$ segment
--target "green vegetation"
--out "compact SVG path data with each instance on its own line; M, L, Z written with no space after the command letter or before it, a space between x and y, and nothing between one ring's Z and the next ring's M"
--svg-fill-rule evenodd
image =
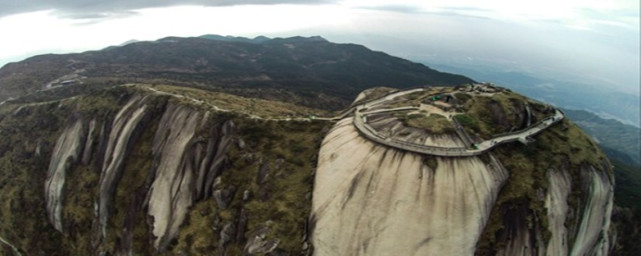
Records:
M426 130L433 134L441 134L450 133L454 132L454 127L450 121L445 117L441 115L437 114L431 114L427 116L423 114L408 114L403 120L404 124L407 126Z
M60 234L49 225L45 207L43 185L53 148L60 133L68 124L78 119L83 119L87 127L90 120L96 120L96 129L93 135L97 137L100 129L104 123L110 123L117 111L131 95L132 91L127 88L120 87L112 89L95 92L80 98L56 100L45 103L10 104L0 107L0 135L3 139L0 143L0 179L7 184L0 186L0 194L11 196L0 200L13 206L0 209L0 215L3 221L0 227L0 235L7 237L27 255L37 254L43 252L54 255L84 255L93 250L92 240L97 227L94 215L94 206L98 193L101 163L96 156L99 150L95 148L93 157L87 165L80 163L78 158L67 173L63 194L63 219L65 234ZM149 172L150 158L150 141L153 131L147 129L142 137L144 141L136 145L131 152L130 159L135 159L126 163L121 185L117 191L113 216L109 225L107 243L100 246L111 252L124 239L122 234L125 223L137 223L132 248L136 248L135 252L143 252L149 235L147 231L145 212L138 209L132 211L132 207L141 207L140 181L144 179ZM166 97L159 97L148 102L153 110L162 107L166 101ZM97 148L100 140L96 139L93 146ZM10 112L5 110L18 108L22 110ZM19 226L19 236L15 235Z
M0 107L2 115L0 120L0 173L0 236L10 241L26 255L38 254L36 250L46 251L52 254L63 255L67 254L62 247L64 238L49 224L43 197L44 193L44 183L52 149L62 128L66 123L70 109L65 105L60 106L56 103L50 103L22 107L7 105ZM12 255L9 251L4 251L7 247L0 247L0 254ZM68 201L74 202L80 198L72 197ZM40 155L36 154L36 148L40 148Z
M471 127L463 126L470 134L475 134L479 137L486 139L491 138L493 134L496 134L495 127L493 122L491 118L491 114L488 107L490 100L486 97L476 97L469 101L468 101L464 107L464 110L466 110L466 114L470 116L470 123L475 125ZM478 120L476 123L474 119Z
M480 130L479 121L475 118L469 115L465 114L458 114L453 116L454 119L462 126L475 132L480 132Z
M323 135L321 131L327 124L323 122L284 122L253 120L234 118L241 139L247 143L246 148L232 147L228 154L229 158L229 168L224 171L220 187L236 186L237 190L235 198L227 209L219 209L212 199L198 203L190 213L188 223L182 228L176 244L168 254L172 255L180 252L190 254L210 253L214 247L219 247L214 242L219 240L219 234L211 231L212 226L222 227L221 223L235 223L243 210L247 217L247 233L261 225L267 225L272 230L268 238L278 238L281 242L277 248L293 254L300 252L303 241L305 224L311 208L311 196L316 155ZM228 254L241 254L245 241L237 241L228 245ZM262 167L267 167L268 182L262 184L256 181ZM241 201L243 191L250 191L251 199L247 201Z
M497 148L492 152L510 173L510 177L499 195L481 239L479 241L477 253L481 256L505 245L496 242L496 234L507 227L503 217L507 214L506 209L517 207L524 207L529 216L527 225L530 227L538 225L548 230L547 213L542 197L548 189L547 171L561 171L570 173L573 184L581 184L582 177L580 172L581 168L590 165L599 170L608 165L608 160L595 143L573 123L565 119L561 123L553 126L535 137L536 141L527 145L516 143L507 144ZM573 185L568 200L569 208L578 210L583 203L583 194L581 186ZM573 215L568 215L567 226L574 226L576 221ZM550 233L546 231L543 235L545 242L549 239Z
M310 115L323 116L331 115L326 111L299 106L288 103L258 99L254 99L241 97L224 93L219 93L193 88L173 86L163 85L159 85L150 87L155 90L183 96L211 104L219 108L249 115L254 115L266 118L305 117ZM191 104L195 103L185 99L183 103ZM149 85L138 85L144 87Z
M43 172L49 164L52 149L62 129L70 122L79 118L87 121L96 118L98 127L111 122L118 110L135 92L153 95L147 102L151 109L152 117L143 123L125 162L123 173L114 196L113 210L107 226L107 238L100 247L109 254L116 254L127 245L138 255L150 255L155 250L151 245L151 222L143 203L150 185L149 171L152 165L151 142L164 106L168 101L182 102L165 95L155 95L139 87L117 87L85 96L42 104L4 105L0 108L0 137L7 138L0 141L0 216L0 235L13 243L28 256L40 251L57 255L90 255L97 225L93 210L98 191L101 164L98 157L101 150L96 149L89 164L76 163L67 173L63 212L65 235L55 231L49 223L45 210L43 184L46 177ZM268 121L248 118L242 113L216 112L211 114L199 136L205 139L211 136L209 127L231 120L236 124L235 140L243 140L245 145L241 147L236 143L229 148L218 188L227 188L232 185L238 188L230 206L220 209L213 198L197 202L191 208L178 236L163 255L188 254L220 254L219 232L226 223L238 223L242 213L247 216L245 232L249 233L261 225L268 225L271 231L267 238L280 238L279 251L294 254L301 254L306 222L311 208L311 192L318 149L328 123L320 121ZM191 88L181 89L165 86L157 86L162 89L199 98L222 108L241 109L254 100L217 93L207 93ZM256 100L262 106L256 112L266 115L313 113L325 113L321 111L275 102ZM238 239L234 238L227 246L227 253L231 255L242 254L246 235ZM267 180L263 183L257 182L258 171L263 165L267 166ZM242 200L244 190L250 191L251 197L246 201ZM205 105L184 102L197 108L211 109ZM96 146L106 146L95 140ZM40 147L40 156L34 153ZM4 248L0 247L0 254L5 253Z
M486 140L501 134L525 128L523 127L526 116L525 104L526 102L530 105L541 106L531 108L532 114L535 118L531 119L532 123L554 114L552 113L543 113L544 107L539 103L529 100L523 96L515 93L502 92L493 94L491 97L483 96L479 96L464 100L461 110L468 117L462 116L455 117L468 132L470 134ZM463 95L470 96L468 94L457 93L458 97Z
M614 167L614 171L616 183L615 190L615 200L617 205L624 207L638 208L641 209L641 193L638 188L641 188L641 172L639 167L624 163L616 159L612 159L612 163Z
M618 121L611 119L604 119L590 112L579 110L571 110L567 109L563 112L572 120L589 134L596 138L601 146L611 149L605 152L607 153L613 150L619 151L625 155L608 154L609 157L618 159L629 164L636 165L641 165L641 129L633 126L624 124Z
M581 184L582 175L581 170L588 166L592 166L601 171L609 165L608 160L593 140L567 118L534 137L535 141L527 145L512 142L496 148L491 152L509 172L510 176L499 194L487 225L477 246L477 255L494 255L498 249L506 246L498 235L513 229L518 223L505 216L525 215L526 228L541 227L543 240L547 241L550 237L547 220L547 210L544 205L544 196L549 186L546 172L569 172L574 184ZM468 112L453 117L471 134L486 139L511 130L520 127L522 120L516 117L525 113L525 101L531 106L531 110L536 119L539 120L551 115L545 106L537 102L530 101L520 95L511 93L497 93L490 97L480 96L465 100L464 108ZM568 200L569 208L578 210L585 200L580 185L573 185ZM575 226L577 220L575 215L569 214L566 226ZM484 162L490 163L489 157L482 157Z
M464 105L471 99L472 99L472 96L467 93L464 93L458 92L454 94L454 96L459 102L459 104Z
M376 87L365 90L366 91L360 92L365 94L365 97L353 103L352 105L356 105L372 100L378 99L382 97L387 94L397 90L397 89L386 87L380 86L382 87Z
M613 251L613 255L641 255L641 244L638 239L641 235L641 208L632 209L628 208L622 208L616 207L612 220L617 232L617 241Z

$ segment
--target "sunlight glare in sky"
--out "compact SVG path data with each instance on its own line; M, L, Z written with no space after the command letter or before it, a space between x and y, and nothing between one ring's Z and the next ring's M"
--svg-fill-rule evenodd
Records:
M166 8L153 8L136 10L137 14L115 19L97 20L65 19L54 16L52 11L41 11L0 18L0 31L6 36L0 48L0 60L7 58L18 57L37 53L97 49L112 45L117 45L129 40L153 40L168 36L196 36L209 33L240 36L248 35L271 34L317 27L339 27L349 24L349 12L341 6L329 5L314 6L300 5L272 5L266 6L250 5L244 6L210 7L187 6Z

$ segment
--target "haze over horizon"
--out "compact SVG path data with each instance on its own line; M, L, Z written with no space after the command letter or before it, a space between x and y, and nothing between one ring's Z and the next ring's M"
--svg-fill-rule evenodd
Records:
M327 0L307 1L285 0L257 1L216 1L192 0L170 1L120 1L97 2L86 0L59 0L55 1L22 1L0 2L0 30L4 34L0 52L0 66L10 62L18 61L33 55L48 53L65 53L99 49L132 40L153 40L169 36L195 36L213 34L253 37L261 35L275 37L320 35L333 42L356 43L415 61L449 65L480 65L492 67L498 70L519 72L539 77L583 81L599 87L604 86L617 91L639 95L639 1L622 0L608 1L568 1L561 3L554 1L493 1L481 4L471 1L401 1Z

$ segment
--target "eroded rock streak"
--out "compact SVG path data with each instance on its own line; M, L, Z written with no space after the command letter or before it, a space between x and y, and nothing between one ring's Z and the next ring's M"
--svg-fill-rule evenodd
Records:
M145 103L145 98L138 96L134 96L117 114L112 124L106 147L99 185L98 212L102 235L105 238L108 218L115 191L122 175L123 168L127 154L133 145L133 135L139 127L141 121L148 112L148 107Z
M548 210L548 223L552 234L547 246L547 255L567 255L568 249L567 227L566 229L565 224L569 207L568 208L567 199L572 187L569 173L565 171L555 170L549 170L548 172L549 188L546 197L545 206Z
M583 186L586 187L584 191L588 192L585 196L585 200L574 242L569 255L607 255L610 250L610 218L613 207L613 184L612 179L606 172L596 170L593 166L584 166L582 169L582 179L584 182Z
M232 140L233 123L229 121L214 127L206 144L197 134L204 114L188 107L169 104L161 119L153 141L152 148L154 156L154 179L148 197L148 214L153 217L153 234L156 238L154 244L157 249L162 251L177 234L190 206L199 199L206 199L212 196L212 185L214 180L221 173L226 151Z
M200 113L192 111L186 107L170 105L164 113L153 141L153 153L156 159L155 179L152 185L149 197L149 215L154 217L153 234L156 238L155 244L157 248L165 246L176 233L185 216L186 211L191 204L193 195L194 166L188 160L185 154L193 140L198 122L201 117Z
M82 120L77 120L62 132L55 145L45 181L45 198L49 220L56 230L63 232L62 212L63 190L65 182L66 173L73 164L78 161L81 155L85 141L86 133Z
M613 188L610 177L605 172L586 165L581 168L580 180L572 180L568 170L548 170L548 190L544 200L548 218L547 229L550 233L549 240L545 240L543 235L546 230L536 216L523 205L510 205L504 214L504 232L497 239L506 246L497 251L496 255L608 255L610 248L610 218L612 211ZM585 192L582 196L579 209L572 209L568 202L568 198L574 186ZM576 221L569 221L571 215Z
M429 160L422 155L407 153L375 144L361 137L352 125L351 117L339 122L326 137L320 151L314 189L311 221L313 225L312 238L316 255L473 255L477 240L486 222L500 188L507 177L507 171L497 162L486 166L478 157L460 158L434 158L437 164L434 169L428 166ZM442 138L433 138L435 144ZM459 140L450 139L448 143Z

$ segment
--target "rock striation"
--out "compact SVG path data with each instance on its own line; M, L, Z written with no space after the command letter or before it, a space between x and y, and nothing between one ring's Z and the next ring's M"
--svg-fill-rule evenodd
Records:
M433 94L421 94L420 89L392 93L356 107L356 116L341 119L326 136L321 145L315 179L311 217L311 240L316 255L608 255L612 247L610 217L612 213L614 183L610 166L592 141L562 118L551 117L555 122L519 145L510 142L475 156L442 156L392 146L388 141L394 140L433 147L454 148L477 147L481 137L498 128L492 127L493 122L502 121L498 126L505 128L527 126L536 118L543 119L551 111L537 112L529 107L527 99L485 85L478 88L492 90L479 93L462 88L450 95L445 88ZM453 116L473 126L465 130L458 124L452 129L437 129L436 118L412 122L425 113L436 115L443 111L433 107L457 110L443 116L440 121ZM382 135L372 140L353 118L362 118L368 127ZM458 101L439 101L457 94L469 104L452 106ZM430 104L429 108L403 106L407 101ZM377 106L384 101L390 102L389 106ZM539 109L544 109L540 103L532 102ZM359 112L359 107L367 110Z
M98 212L98 216L101 229L102 237L106 237L106 230L114 194L119 181L122 176L123 167L125 159L135 140L134 134L140 130L140 121L149 113L148 107L145 103L145 97L138 96L134 96L116 115L114 120L109 130L110 130L103 159L101 174L99 185Z
M71 107L40 105L17 107L19 115L12 115L0 121L29 118L41 109L63 112L57 128L53 122L50 136L25 142L31 152L20 152L21 162L42 168L40 161L48 162L47 176L38 180L44 183L44 198L28 205L44 203L43 215L49 222L38 230L52 230L48 235L63 242L63 247L42 250L52 254L135 255L171 254L176 255L534 255L608 255L614 243L611 223L614 180L607 160L601 157L594 143L564 119L531 136L527 143L506 142L474 156L439 156L410 151L369 139L354 123L355 115L365 115L362 121L382 135L408 143L447 148L472 148L491 135L542 120L552 114L533 101L529 107L521 99L503 91L476 93L461 90L442 93L450 102L425 101L431 92L423 89L383 96L391 105L374 106L379 99L360 98L372 108L361 111L344 111L339 117L316 120L247 118L209 108L183 95L170 100L173 94L150 89L151 93L132 92L122 88L107 96L117 104L98 115L77 101ZM39 253L0 227L1 236L25 253ZM22 205L11 200L1 209L19 209ZM0 179L0 190L12 186ZM338 120L330 131L328 120ZM406 108L408 101L420 105ZM498 119L500 128L490 126ZM449 127L458 118L461 122Z
M175 238L191 205L197 201L204 200L217 195L216 199L228 203L236 189L232 187L222 190L214 190L214 180L222 174L228 148L234 141L234 124L231 120L212 125L207 123L209 112L196 110L192 107L176 104L168 104L163 111L152 142L153 168L148 171L151 182L144 202L153 221L154 246L160 251L164 250L170 241ZM45 198L50 223L59 231L63 232L64 223L62 217L64 196L65 174L74 163L81 162L88 165L93 158L101 161L96 215L100 229L95 245L104 245L108 236L107 230L116 191L124 170L124 165L133 147L137 143L143 128L154 113L148 96L134 95L115 115L112 122L105 122L101 125L94 119L90 121L77 120L71 123L59 136L52 155L45 185Z
M65 184L66 172L70 169L71 165L75 164L79 159L83 150L84 140L86 133L82 120L76 120L62 132L56 143L49 166L47 173L47 177L45 181L45 197L48 217L51 224L59 231L63 232L62 207L62 202L64 197L62 193Z
M575 237L573 246L570 255L607 255L611 248L612 243L610 239L610 218L613 208L613 179L608 175L595 169L593 166L587 166L582 169L582 173L584 183L580 184L586 193L583 199L583 208L579 210L577 216L580 221L578 226L572 230Z
M149 208L148 213L154 220L153 234L156 238L154 245L160 250L165 248L178 232L192 203L198 199L206 199L212 196L212 187L214 179L220 174L225 152L232 141L231 137L234 126L233 122L227 122L213 130L210 139L206 141L196 136L197 131L204 126L202 122L204 113L198 112L188 107L176 105L169 105L162 117L154 138L152 148L154 156L154 180L151 186L148 201Z
M373 143L361 137L352 124L351 117L339 122L326 137L320 151L313 196L312 219L314 226L312 237L316 255L470 255L474 253L476 242L485 225L497 195L508 174L496 160L487 166L478 157L452 158L430 157L412 153L407 153ZM444 138L431 138L446 145L455 141ZM428 166L427 161L436 161L436 168Z

